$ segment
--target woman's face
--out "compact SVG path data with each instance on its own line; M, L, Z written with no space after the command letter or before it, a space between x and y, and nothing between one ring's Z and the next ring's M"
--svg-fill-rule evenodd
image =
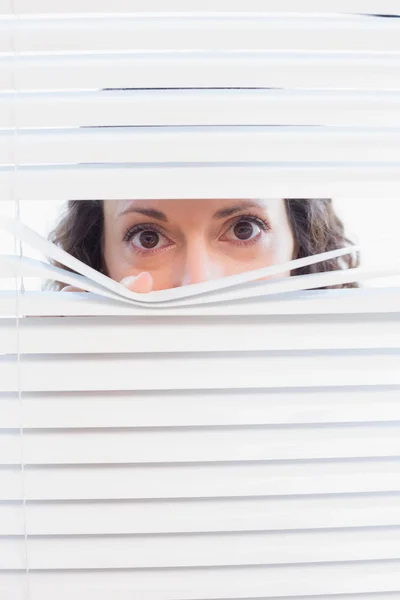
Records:
M142 272L150 273L153 280L152 290L168 289L201 282L292 260L294 249L294 241L283 199L259 200L239 200L203 199L199 200L152 200L104 201L104 254L108 275L113 279L119 281L129 276L135 276Z

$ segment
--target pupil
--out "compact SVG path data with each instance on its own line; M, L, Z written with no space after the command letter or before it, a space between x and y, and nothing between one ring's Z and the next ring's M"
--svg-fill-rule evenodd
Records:
M140 243L144 248L149 249L156 247L159 241L159 236L156 232L150 231L146 231L141 233L139 237Z
M237 238L242 240L246 240L252 237L253 233L253 224L248 221L243 221L238 223L237 223L234 228L234 232Z

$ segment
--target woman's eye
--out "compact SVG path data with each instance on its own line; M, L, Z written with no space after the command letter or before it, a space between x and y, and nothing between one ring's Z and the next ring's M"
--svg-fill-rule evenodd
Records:
M128 241L136 248L143 251L150 250L154 250L169 245L166 237L160 233L156 231L149 229L142 229L135 232L133 231L129 236Z
M251 240L255 238L259 235L262 230L262 226L255 221L247 219L243 219L235 223L226 234L229 239L240 241L247 241Z
M238 239L243 240L248 240L250 239L259 233L259 228L253 223L249 221L243 221L236 224L233 229L235 235Z

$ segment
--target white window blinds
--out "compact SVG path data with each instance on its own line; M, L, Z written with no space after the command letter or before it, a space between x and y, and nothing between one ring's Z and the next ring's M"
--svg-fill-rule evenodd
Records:
M13 281L13 290L0 292L0 598L8 600L110 600L260 600L281 598L389 600L400 594L400 288L314 290L316 288L400 273L396 255L383 266L258 282L254 272L225 281L143 295L123 293L121 286L62 255L18 220L2 219L0 236L15 235L15 254L0 258L0 275ZM0 199L14 203L17 218L24 202L140 198L354 197L363 200L398 196L400 188L400 6L397 0L197 2L54 0L0 0ZM92 293L26 292L20 278L33 277L71 282ZM75 275L22 255L28 244L75 271Z

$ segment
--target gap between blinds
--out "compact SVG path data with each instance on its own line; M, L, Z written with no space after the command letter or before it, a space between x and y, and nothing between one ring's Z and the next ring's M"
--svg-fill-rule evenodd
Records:
M400 273L398 257L379 267L358 267L264 281L258 279L362 253L363 246L348 246L212 281L142 294L134 293L65 252L30 228L22 207L39 200L98 199L326 198L338 196L376 199L400 194L400 6L398 0L266 0L195 2L146 0L0 0L0 198L15 203L15 218L0 217L0 235L16 239L14 255L0 256L0 276L13 280L13 290L0 293L0 600L132 600L329 600L392 600L400 596L400 288L321 289ZM21 283L28 277L74 285L90 293L26 292ZM60 266L23 255L29 247Z
M139 306L150 306L159 303L163 306L174 306L219 302L271 295L291 291L311 289L357 282L367 279L391 276L400 274L400 262L372 268L356 268L298 276L291 276L277 282L265 281L255 281L267 277L277 275L357 252L360 248L355 245L348 246L330 251L280 264L225 277L219 280L212 280L176 289L171 289L143 294L129 291L125 287L80 261L18 221L0 217L0 230L10 233L21 241L31 245L51 259L70 269L76 273L40 261L19 256L0 256L0 276L9 278L40 277L78 286L83 290L93 292L112 299L127 300ZM248 282L256 282L249 287ZM233 290L221 291L233 287Z

